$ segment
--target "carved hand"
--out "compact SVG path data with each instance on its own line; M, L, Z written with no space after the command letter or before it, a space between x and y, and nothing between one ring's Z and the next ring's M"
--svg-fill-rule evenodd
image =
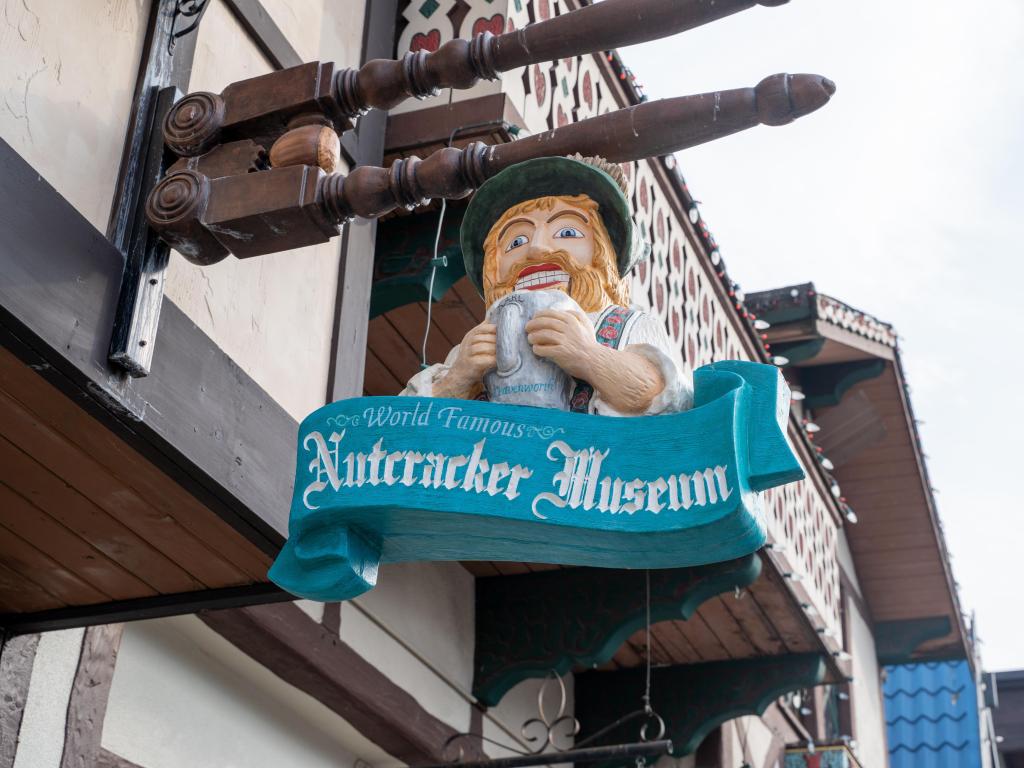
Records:
M628 349L618 350L603 346L596 341L594 326L583 312L569 312L554 310L541 310L526 326L526 332L535 354L553 361L567 373L590 383L607 403L620 413L640 414L644 412L665 387L665 381L659 369L647 358Z
M465 336L459 346L456 358L447 373L434 384L433 392L435 397L444 397L464 399L475 397L482 387L482 379L485 373L496 366L496 325L484 321L470 330Z
M586 380L594 357L600 353L600 347L595 338L595 330L589 318L581 312L548 309L538 311L525 327L528 339L536 355L553 361L564 371L572 376Z

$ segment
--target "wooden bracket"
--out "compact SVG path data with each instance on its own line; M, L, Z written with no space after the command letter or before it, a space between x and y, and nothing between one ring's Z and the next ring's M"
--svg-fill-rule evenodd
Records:
M673 756L681 757L692 753L715 727L736 717L762 714L775 699L790 691L817 686L827 682L826 656L815 654L789 654L768 657L656 668L652 670L651 705L666 725L665 737L673 742ZM583 729L577 739L582 740L638 707L645 685L645 668L637 668L609 671L588 671L575 677L575 714ZM611 730L594 743L606 744L637 737L636 730L640 724L635 721Z
M476 581L476 647L473 694L488 706L496 705L507 691L522 680L546 676L552 669L563 675L575 665L596 666L609 660L630 635L645 625L645 571L593 568L572 568L519 575L481 578ZM761 572L761 559L754 554L706 566L650 571L651 599L651 622L692 617L701 604L716 595L752 584Z
M242 259L321 243L340 233L342 225L356 217L373 219L399 208L411 209L434 199L467 197L487 179L510 165L532 158L580 153L619 162L669 153L758 125L784 125L826 104L835 89L830 80L814 75L773 75L756 86L642 104L493 148L476 141L463 149L444 148L425 158L399 158L388 168L360 166L346 176L333 172L342 146L339 135L352 127L352 121L372 108L389 109L409 98L430 96L443 88L468 88L479 81L528 64L604 50L668 36L759 5L779 6L788 0L607 0L504 34L482 33L470 41L453 39L434 52L409 52L401 60L371 59L357 69L340 69L332 62L311 62L230 84L220 93L194 92L175 104L163 121L165 144L181 158L151 194L146 209L147 220L166 242L194 263L207 266L232 254ZM252 153L264 153L260 163L245 162Z

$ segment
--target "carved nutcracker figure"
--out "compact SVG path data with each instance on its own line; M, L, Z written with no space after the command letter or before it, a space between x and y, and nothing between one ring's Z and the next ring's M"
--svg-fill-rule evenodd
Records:
M602 159L574 157L537 158L509 167L483 184L466 210L461 236L467 275L484 298L489 311L484 322L470 330L442 364L433 365L413 377L402 394L544 405L603 415L651 415L683 411L692 407L692 387L682 374L680 357L657 318L629 306L628 273L649 251L630 216L621 168ZM510 310L521 322L506 322Z

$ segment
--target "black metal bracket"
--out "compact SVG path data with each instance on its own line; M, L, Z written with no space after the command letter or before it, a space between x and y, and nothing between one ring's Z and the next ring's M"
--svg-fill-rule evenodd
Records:
M148 99L150 107L146 120L145 139L142 152L137 156L137 170L132 202L130 228L126 241L126 258L108 357L109 361L133 377L143 377L149 374L163 297L165 273L169 258L170 249L149 227L144 214L146 198L163 176L167 168L176 158L165 149L162 127L164 117L171 107L182 95L178 88L151 86L153 98Z

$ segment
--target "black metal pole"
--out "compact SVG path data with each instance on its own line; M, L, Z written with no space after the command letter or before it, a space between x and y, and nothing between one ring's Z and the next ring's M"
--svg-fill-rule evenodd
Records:
M629 758L668 755L672 749L672 742L668 740L655 741L631 744L588 748L561 752L557 751L480 761L436 764L416 768L521 768L554 764L598 761L617 758Z

